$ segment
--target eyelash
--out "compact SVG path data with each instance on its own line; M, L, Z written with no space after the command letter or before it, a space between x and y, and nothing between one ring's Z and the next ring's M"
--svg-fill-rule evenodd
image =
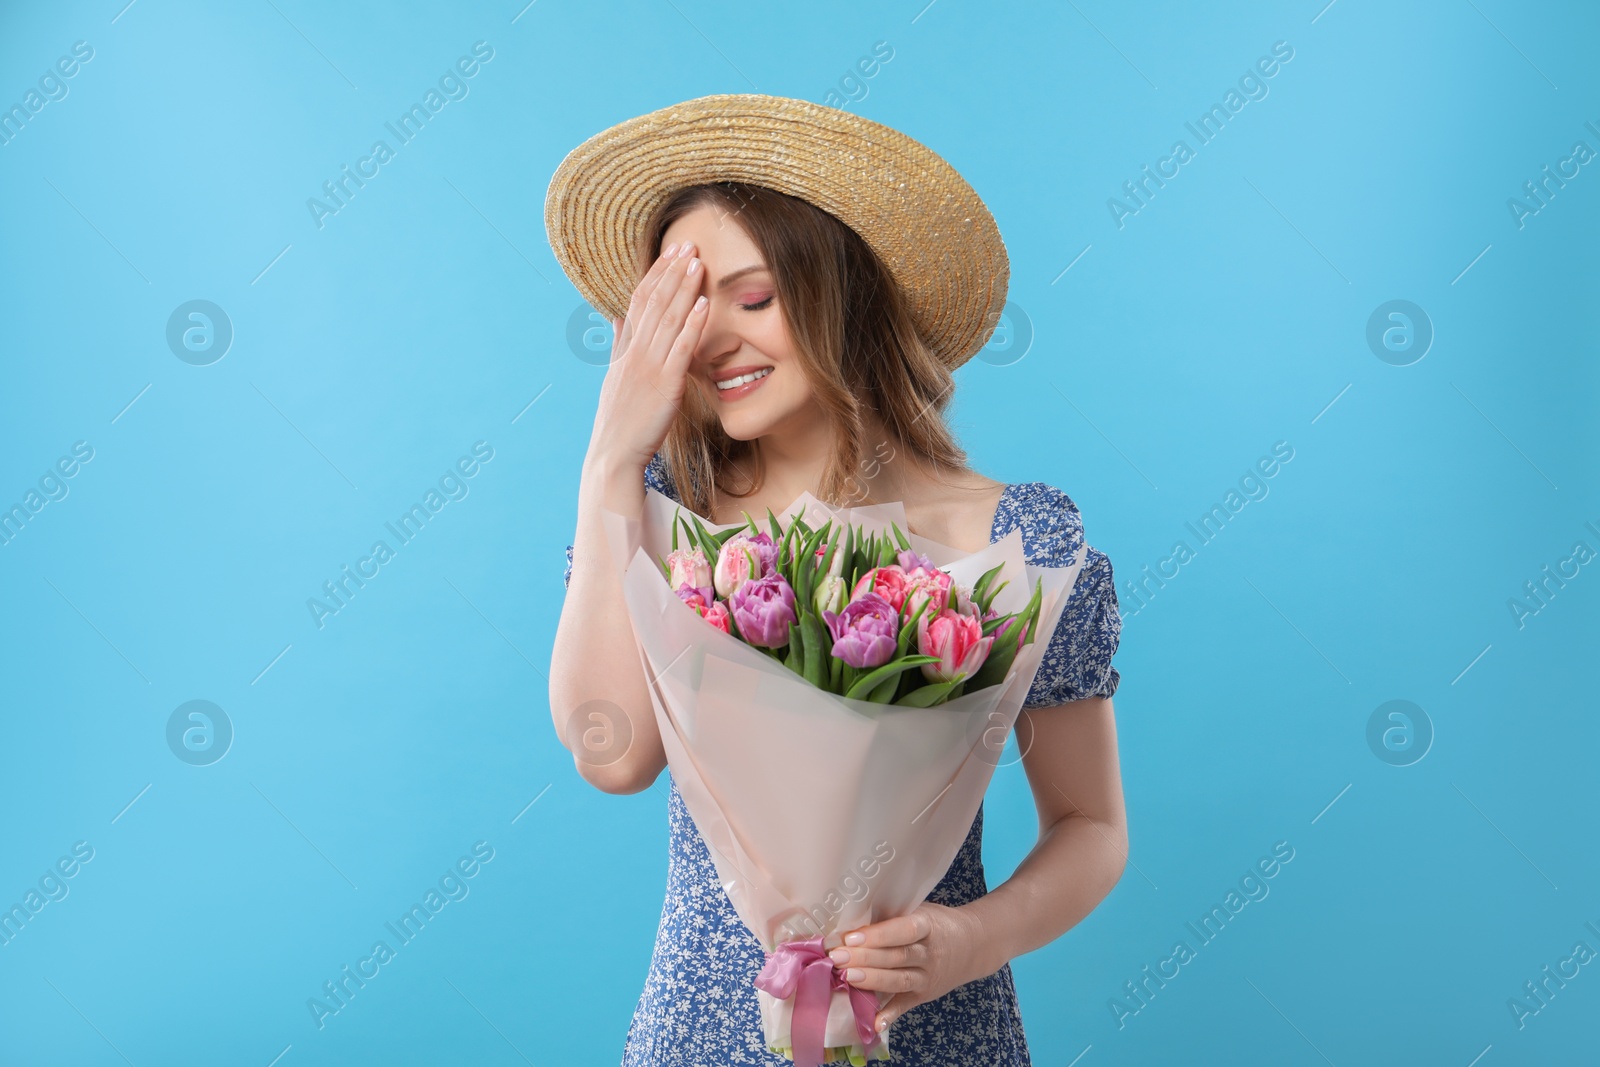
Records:
M772 301L774 297L770 296L754 304L739 304L741 308L748 311L758 311L763 309L769 305Z

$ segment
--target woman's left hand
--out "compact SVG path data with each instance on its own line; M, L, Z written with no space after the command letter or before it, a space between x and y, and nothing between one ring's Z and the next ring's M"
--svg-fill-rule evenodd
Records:
M845 979L855 987L894 994L878 1010L874 1026L880 1032L908 1009L938 997L985 974L980 956L980 932L975 918L963 910L926 901L906 915L861 927L844 935L842 945L829 951L830 959L843 970Z

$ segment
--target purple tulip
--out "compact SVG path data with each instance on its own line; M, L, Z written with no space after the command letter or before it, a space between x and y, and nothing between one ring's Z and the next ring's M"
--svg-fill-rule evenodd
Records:
M927 571L932 572L937 569L928 557L911 549L907 549L897 552L897 562L901 569L909 573L916 568L920 567Z
M789 625L797 620L794 591L780 574L772 573L743 583L733 593L727 604L740 634L749 644L770 648L781 648L789 642Z
M762 532L745 539L748 548L752 551L760 566L760 576L768 576L776 573L776 566L778 547L768 533Z
M879 667L888 662L896 652L899 623L898 612L890 601L878 593L868 591L846 604L842 612L823 611L823 618L834 640L831 653L856 669Z

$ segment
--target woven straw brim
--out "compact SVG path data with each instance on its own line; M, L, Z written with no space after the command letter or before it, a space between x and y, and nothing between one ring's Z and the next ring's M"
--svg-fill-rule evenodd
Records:
M557 260L584 298L610 320L624 316L637 281L634 253L651 212L674 191L690 185L733 180L764 186L809 201L853 228L882 260L903 290L921 338L949 368L958 367L986 344L1004 308L1009 277L1008 255L993 216L969 184L936 152L894 129L853 114L803 100L759 94L719 94L694 99L624 121L586 140L565 157L550 182L545 205L546 232Z

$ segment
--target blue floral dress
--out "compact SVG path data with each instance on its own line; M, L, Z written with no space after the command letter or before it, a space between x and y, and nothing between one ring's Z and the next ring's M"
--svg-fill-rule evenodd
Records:
M764 950L735 912L720 883L708 850L673 780L667 801L670 837L666 894L648 975L629 1028L622 1067L794 1066L765 1048L753 980L763 965ZM891 1067L1031 1067L1010 965L992 973L906 1011L890 1027ZM1046 707L1094 695L1113 696L1121 678L1111 661L1119 640L1121 624L1110 559L1092 546L1023 707ZM998 506L990 542L1021 527L1026 562L1042 566L1069 566L1085 536L1078 508L1066 493L1043 482L1008 483ZM954 908L988 892L981 860L982 806L948 871L927 899ZM659 453L645 471L646 484L678 500ZM573 547L568 545L565 581L571 582Z

